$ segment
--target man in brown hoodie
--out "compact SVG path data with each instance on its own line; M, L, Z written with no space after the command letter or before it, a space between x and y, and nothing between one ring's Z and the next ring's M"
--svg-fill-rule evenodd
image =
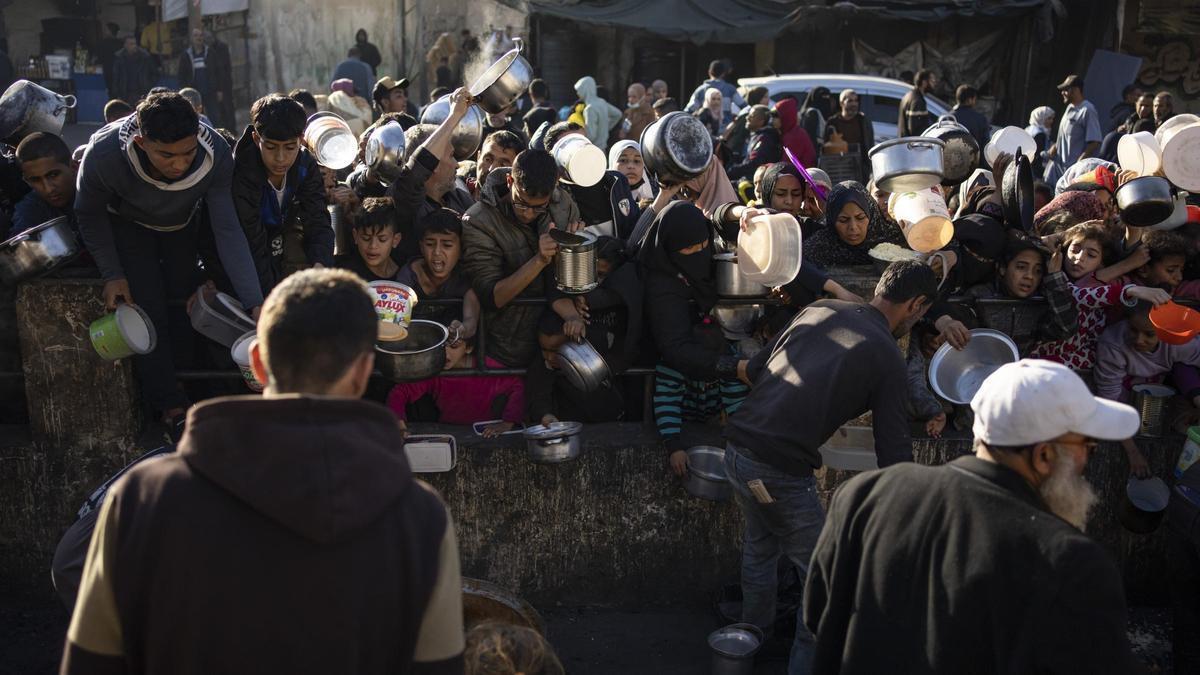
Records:
M268 384L263 396L218 399L193 407L176 454L134 467L111 488L97 521L62 662L61 673L462 673L463 634L459 561L454 530L445 506L433 489L413 478L401 446L401 434L393 414L383 406L360 400L373 368L376 319L367 286L347 271L322 269L297 273L276 286L264 306L250 360L257 377Z

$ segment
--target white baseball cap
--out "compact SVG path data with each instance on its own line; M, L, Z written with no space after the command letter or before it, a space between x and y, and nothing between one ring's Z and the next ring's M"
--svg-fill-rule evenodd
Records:
M1020 447L1048 441L1069 433L1074 433L1100 440L1122 440L1133 437L1140 425L1139 413L1131 406L1094 396L1080 377L1063 365L1045 360L1023 359L1000 367L984 381L970 403L975 415L973 433L977 439L989 445L1005 447Z

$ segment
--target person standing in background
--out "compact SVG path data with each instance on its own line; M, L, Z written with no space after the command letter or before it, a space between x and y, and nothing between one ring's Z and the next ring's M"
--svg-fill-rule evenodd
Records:
M331 79L331 83L341 79L348 79L352 81L354 90L351 95L365 98L371 95L374 78L370 66L361 60L361 53L357 47L352 47L347 54L347 58L336 66Z
M708 67L709 79L700 84L693 93L685 110L690 113L695 114L704 104L706 92L709 88L714 88L721 92L723 118L720 122L722 129L733 120L732 106L737 105L739 109L747 105L735 86L723 79L729 71L729 66L725 60L713 60Z
M651 99L645 86L637 81L627 87L627 107L624 113L624 119L620 135L622 139L638 141L645 127L654 121L654 113L651 104Z
M585 104L583 114L585 122L585 132L589 140L595 145L603 150L607 150L609 133L622 121L622 112L603 98L598 94L595 80L590 76L585 76L577 81L574 86L576 93Z
M204 39L204 30L197 28L191 31L191 42L188 48L180 55L178 67L178 75L181 88L190 87L200 92L201 99L206 102L211 102L216 100L213 83L211 64L209 59L210 51Z
M976 88L967 84L962 84L955 91L956 103L951 112L959 123L966 128L975 139L981 149L987 144L990 134L990 125L986 117L975 109L978 93Z
M933 91L938 81L936 74L926 69L921 69L915 74L913 79L914 87L902 98L899 108L897 127L898 137L918 136L935 121L928 111L925 94Z
M215 98L206 99L208 113L217 128L237 128L233 96L232 60L228 44L221 40L210 30L204 30L204 37L208 50L207 66L209 71L210 84Z
M558 121L558 114L549 102L549 92L547 84L542 79L538 78L531 81L528 91L531 103L531 109L524 114L523 121L527 138L532 138L537 130L545 123L553 124Z
M371 67L372 79L377 75L377 71L382 61L380 53L377 47L368 41L368 32L364 29L360 28L357 32L355 38L355 45L359 50L361 59ZM364 96L366 92L361 92Z
M1084 99L1083 88L1083 79L1072 73L1058 87L1064 101L1067 105L1059 123L1057 140L1046 155L1056 161L1053 167L1048 167L1045 179L1048 184L1054 184L1063 173L1078 161L1093 156L1099 150L1102 139L1098 113L1092 103Z
M137 42L133 36L126 36L124 43L124 47L115 54L113 64L113 83L110 97L122 99L134 106L154 85L157 69L153 57L144 49L138 46Z
M652 100L651 105L669 97L669 89L667 84L664 80L658 79L653 81L650 87L650 92Z
M1174 116L1174 97L1170 92L1164 91L1160 91L1155 96L1153 102L1153 115L1156 127L1160 126L1169 119Z

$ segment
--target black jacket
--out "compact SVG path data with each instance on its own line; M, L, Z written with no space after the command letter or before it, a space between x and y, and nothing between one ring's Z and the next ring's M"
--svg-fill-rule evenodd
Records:
M631 191L626 176L616 171L611 170L606 172L599 182L589 187L563 183L562 187L568 190L579 208L583 220L588 227L612 221L613 225L612 235L626 242L634 230L640 216L640 211Z
M909 463L857 476L835 492L812 561L805 589L804 621L816 636L813 673L1105 674L1142 672L1132 656L1126 634L1126 607L1120 574L1108 550L1052 513L1024 478L1006 467L969 456L935 468Z
M326 203L323 178L318 164L309 152L302 147L285 180L282 206L269 182L258 149L253 140L251 127L247 127L235 147L232 192L235 208L251 251L264 294L282 279L282 239L288 223L299 220L303 231L304 249L308 263L333 267L334 236Z
M748 152L744 161L727 167L727 174L731 180L736 181L742 178L751 178L758 167L767 164L783 161L782 143L779 131L772 126L768 125L755 131L750 139Z

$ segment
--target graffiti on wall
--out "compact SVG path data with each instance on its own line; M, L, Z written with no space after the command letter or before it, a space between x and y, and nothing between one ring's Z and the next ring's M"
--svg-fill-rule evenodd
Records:
M1142 69L1138 76L1138 82L1147 88L1160 89L1169 89L1185 98L1197 98L1200 94L1200 56L1189 41L1179 40L1171 40L1153 49L1145 56Z

